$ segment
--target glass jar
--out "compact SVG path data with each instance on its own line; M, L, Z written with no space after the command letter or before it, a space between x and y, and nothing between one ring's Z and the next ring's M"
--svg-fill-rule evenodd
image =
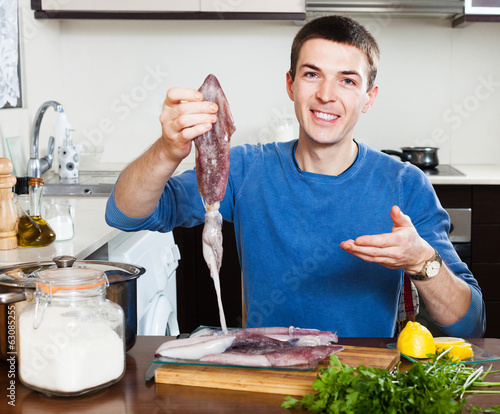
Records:
M54 231L56 236L56 241L71 240L74 236L74 209L71 204L61 203L55 203L53 202L45 205L45 212L44 219Z
M23 309L19 317L19 376L22 383L28 387L49 395L64 396L74 396L101 389L119 381L125 372L125 335L124 312L119 305L105 298L107 282L106 276L99 270L83 268L61 268L41 271L35 279L35 303Z

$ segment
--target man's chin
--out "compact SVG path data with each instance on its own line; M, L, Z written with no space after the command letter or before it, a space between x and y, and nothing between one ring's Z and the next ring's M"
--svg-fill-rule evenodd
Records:
M305 141L306 140L310 143L315 145L320 146L328 147L337 145L342 142L349 139L351 139L346 137L342 138L327 136L329 137L319 136L310 137L312 136L303 137Z

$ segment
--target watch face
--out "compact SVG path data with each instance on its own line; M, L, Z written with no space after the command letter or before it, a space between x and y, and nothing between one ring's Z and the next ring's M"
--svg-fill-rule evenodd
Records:
M431 261L428 265L426 271L427 276L429 277L433 277L437 275L441 267L439 261Z

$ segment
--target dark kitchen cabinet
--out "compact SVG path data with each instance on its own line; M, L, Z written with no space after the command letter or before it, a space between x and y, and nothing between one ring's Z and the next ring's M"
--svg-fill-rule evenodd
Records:
M500 338L500 321L498 317L500 310L500 208L500 186L492 185L478 185L473 187L472 226L472 265L471 269L482 289L485 300L487 316L487 327L485 336Z
M173 230L174 238L180 250L181 259L177 271L177 302L179 327L181 333L190 333L200 325L220 327L219 310L214 285L208 267L203 258L202 245L202 238L203 224L192 228L186 228L178 227ZM229 327L242 327L242 304L241 273L236 246L233 223L223 222L223 260L220 272L221 293L227 325Z
M500 186L494 185L435 185L434 188L444 208L472 208L471 249L471 259L470 268L481 288L485 302L487 324L485 337L500 337L500 320L497 316L500 311L500 208Z

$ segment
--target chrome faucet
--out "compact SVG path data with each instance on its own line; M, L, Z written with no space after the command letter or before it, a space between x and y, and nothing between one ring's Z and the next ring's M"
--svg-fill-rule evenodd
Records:
M30 158L27 167L27 175L31 177L37 177L41 178L42 174L51 168L54 154L55 139L52 135L49 139L49 143L45 157L39 158L39 137L40 127L44 114L49 107L53 107L56 112L62 112L63 108L61 104L55 101L47 101L41 105L36 114L34 120L31 132L30 143Z

